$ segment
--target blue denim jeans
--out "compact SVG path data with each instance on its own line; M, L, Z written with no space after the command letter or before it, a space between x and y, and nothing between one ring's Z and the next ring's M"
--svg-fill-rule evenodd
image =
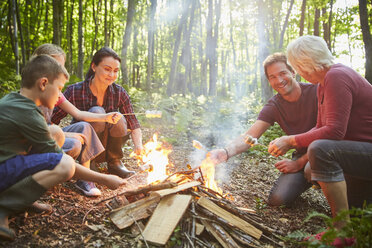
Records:
M344 140L340 141L330 140L316 140L309 146L308 151L309 160L311 168L311 177L313 181L332 182L346 181L349 206L353 206L360 207L365 200L368 203L372 203L372 143L366 142L348 141Z
M82 122L77 122L63 128L63 132L72 132L84 134L86 138L86 142L83 146L80 141L76 139L72 138L66 138L65 142L62 147L65 153L69 155L80 162L80 163L84 163L95 158L105 150L99 139L94 129L89 123L81 121Z
M284 205L288 206L292 204L301 194L311 187L312 184L308 182L306 178L305 179L304 169L303 169L295 173L282 173L279 177L275 182L270 192L268 199L268 204L274 206L279 206ZM300 158L304 154L292 153L292 160L296 160Z

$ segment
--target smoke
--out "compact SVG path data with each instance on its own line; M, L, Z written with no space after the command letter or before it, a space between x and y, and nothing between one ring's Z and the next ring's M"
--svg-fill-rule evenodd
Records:
M225 147L236 138L247 130L251 122L255 121L256 115L254 108L255 103L253 102L255 98L253 94L249 96L241 97L239 98L231 97L227 100L221 100L216 98L210 102L206 103L206 110L200 118L204 124L203 127L197 128L196 127L191 138L197 140L203 144L206 150L196 148L189 154L189 162L193 169L194 168L200 166L203 160L206 158L207 152L217 148L221 148ZM235 166L239 164L232 161L237 159L233 159L225 163L221 163L215 167L216 171L215 175L216 179L219 183L228 183L230 179L230 175Z

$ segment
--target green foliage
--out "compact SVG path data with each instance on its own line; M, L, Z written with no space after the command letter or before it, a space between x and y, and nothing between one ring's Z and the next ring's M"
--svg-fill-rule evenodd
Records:
M166 245L166 247L170 247L181 246L182 244L182 238L181 227L178 225L175 229L172 235Z
M337 238L355 238L357 242L352 247L369 247L372 242L372 204L361 209L359 208L353 208L350 210L345 210L338 213L336 217L332 218L326 215L315 212L310 213L304 221L305 224L308 221L313 218L321 218L325 223L327 227L325 232L320 241L313 239L309 239L309 241L304 241L304 238L309 237L310 234L300 231L296 231L289 234L286 238L288 240L303 246L310 247L334 247L330 244ZM343 228L339 230L334 227L334 223L339 222L343 222L350 215L350 219Z
M2 77L2 75L0 75L0 98L13 91L15 91L19 90L20 86L21 77L18 74L18 76L12 73L9 73L11 74L5 76L5 78Z
M257 211L261 211L267 207L267 205L265 201L266 200L264 200L260 198L256 197L255 200L255 208Z

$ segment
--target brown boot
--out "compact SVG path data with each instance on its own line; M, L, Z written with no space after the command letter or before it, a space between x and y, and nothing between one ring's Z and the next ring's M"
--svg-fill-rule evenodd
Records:
M39 184L30 176L29 176L16 183L0 193L0 239L7 240L14 240L16 236L14 232L9 228L8 221L8 215L21 212L25 210L43 195L47 190Z
M135 174L135 171L131 171L126 168L122 163L120 160L116 160L118 161L113 161L111 162L107 165L108 169L108 173L116 175L122 178L127 178Z

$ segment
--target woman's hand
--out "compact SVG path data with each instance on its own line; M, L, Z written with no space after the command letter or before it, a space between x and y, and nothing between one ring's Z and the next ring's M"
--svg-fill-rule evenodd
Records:
M291 141L291 136L283 136L281 137L276 139L270 142L268 149L268 152L273 156L277 157L281 155L284 155L288 150L292 148Z
M134 147L134 151L136 155L140 155L144 153L144 149L142 145L142 143L140 146L136 146Z
M110 112L112 113L107 113L105 118L106 122L110 123L111 124L115 124L122 118L122 114L118 112Z
M79 140L83 146L87 141L87 139L85 135L80 133L69 132L65 132L65 137L69 138L73 138Z
M285 159L276 163L275 166L280 172L285 173L294 173L299 171L303 168L302 167L298 165L297 161L289 160L290 159Z

